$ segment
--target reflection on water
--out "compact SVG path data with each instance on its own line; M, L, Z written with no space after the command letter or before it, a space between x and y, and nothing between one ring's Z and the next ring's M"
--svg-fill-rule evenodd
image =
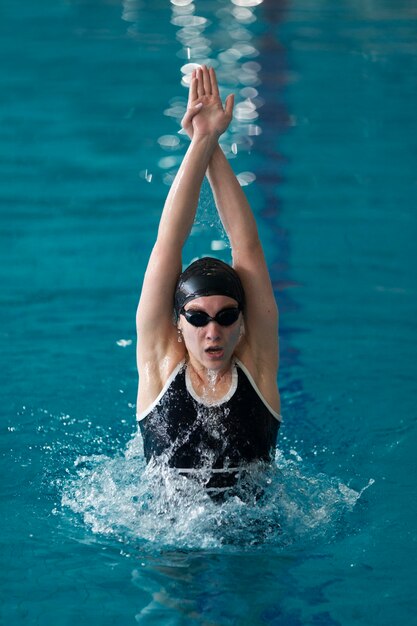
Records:
M253 60L260 55L254 44L254 34L246 27L256 21L256 6L261 4L262 0L235 0L231 3L219 8L216 13L218 24L215 32L210 34L211 21L204 16L196 14L196 5L189 0L171 0L171 23L177 28L176 37L180 45L177 56L185 61L181 68L183 86L188 89L192 71L203 63L216 67L222 97L233 91L237 96L233 122L221 140L222 149L231 160L240 152L247 152L253 147L253 137L260 135L262 131L258 121L259 116L258 109L264 104L256 88L260 83L261 63ZM157 141L164 151L183 153L187 144L188 140L180 131L179 135L162 135ZM174 119L179 126L186 109L187 96L170 98L164 114ZM181 160L180 156L161 158L158 164L163 173L162 180L167 185L171 184ZM133 0L124 0L123 19L132 23L129 29L130 34L135 32L135 25L140 19L141 2ZM242 185L248 185L256 179L252 172L243 172L237 177ZM150 182L148 173L144 171L141 176Z
M237 96L233 122L221 141L222 148L229 158L234 158L239 151L249 151L253 144L251 137L261 133L261 129L253 123L258 119L258 109L262 102L255 87L261 83L259 76L261 64L251 60L260 55L253 43L255 35L245 26L256 21L255 5L261 4L262 0L237 0L218 9L216 13L218 20L216 31L212 37L207 31L210 24L209 20L194 13L196 8L193 3L180 0L171 0L172 8L172 23L178 27L177 38L181 45L178 56L189 61L182 66L182 84L188 88L192 71L201 64L208 64L216 68L222 97L231 91L235 91ZM180 121L185 111L186 97L181 101L176 100L174 108L168 109L167 113Z

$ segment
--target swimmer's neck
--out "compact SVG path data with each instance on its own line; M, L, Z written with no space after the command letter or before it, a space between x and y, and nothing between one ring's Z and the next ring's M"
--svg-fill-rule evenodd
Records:
M196 378L198 378L201 384L208 387L215 385L222 382L229 377L233 364L231 360L219 368L209 368L199 362L190 355L189 354L186 360L186 364L190 369Z

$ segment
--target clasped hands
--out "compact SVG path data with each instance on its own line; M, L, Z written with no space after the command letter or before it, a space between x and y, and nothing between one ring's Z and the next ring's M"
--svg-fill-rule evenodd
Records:
M181 122L182 127L191 139L197 136L209 136L218 138L227 128L232 120L232 116L234 103L234 96L230 95L226 98L224 108L221 100L214 68L208 68L204 65L193 71L190 84L187 110Z

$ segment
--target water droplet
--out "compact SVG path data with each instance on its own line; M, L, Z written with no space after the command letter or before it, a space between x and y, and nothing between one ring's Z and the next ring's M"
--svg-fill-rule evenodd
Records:
M223 250L229 247L227 242L223 240L212 240L211 243L211 250L214 251L218 251Z
M132 344L132 340L131 339L125 340L127 339L121 339L117 341L116 344L121 347L126 347L131 345Z
M144 178L149 184L152 180L152 176L154 176L146 169L147 170L142 170L139 175L140 175L141 178Z

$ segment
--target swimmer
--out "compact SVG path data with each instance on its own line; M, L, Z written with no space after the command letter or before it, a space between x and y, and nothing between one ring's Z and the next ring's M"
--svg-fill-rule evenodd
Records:
M228 96L223 107L214 69L203 66L192 73L187 109L181 124L191 141L165 202L155 243L148 262L137 312L137 358L139 381L137 401L137 417L143 438L146 461L163 462L185 476L193 477L204 476L204 485L211 496L228 491L238 482L242 467L254 461L271 461L280 424L280 398L277 384L278 362L278 312L267 267L253 214L243 191L219 144L219 139L231 123L234 103L233 95ZM211 257L200 258L182 272L182 249L193 226L202 183L206 174L212 189L217 209L231 245L233 266Z

